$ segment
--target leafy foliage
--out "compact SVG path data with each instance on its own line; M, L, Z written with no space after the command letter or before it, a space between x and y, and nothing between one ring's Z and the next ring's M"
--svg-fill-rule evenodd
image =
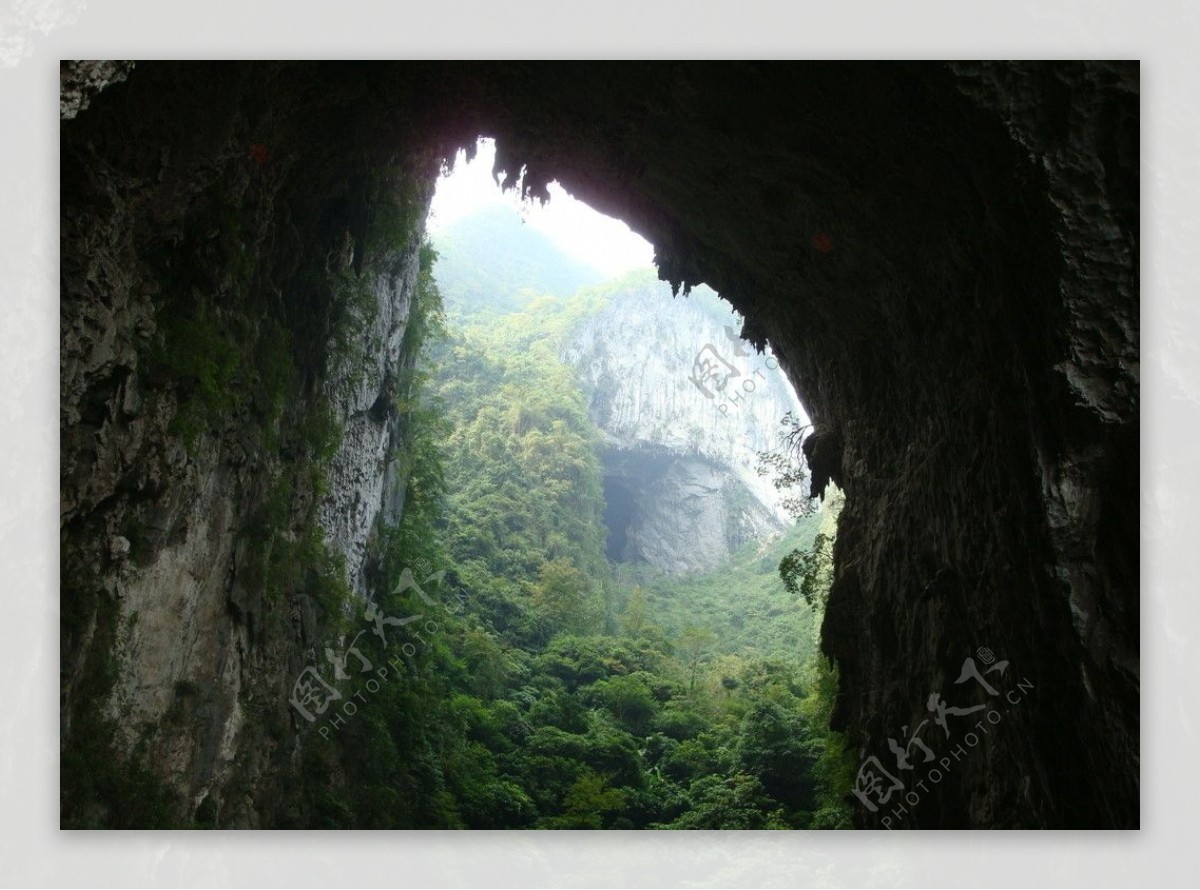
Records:
M524 224L515 212L505 206L499 206L456 222L437 234L434 242L445 260L439 271L439 284L452 311L458 313L494 312L498 314L519 311L534 297L541 294L571 294L582 286L600 284L603 277L597 270L564 256L548 237Z
M784 494L781 503L793 518L799 519L815 512L814 501L803 493L803 484L808 477L807 466L801 454L801 444L810 427L790 411L780 420L785 431L780 437L780 445L778 450L759 452L757 472L759 476L772 476L774 488Z
M233 385L240 368L239 352L210 309L201 302L190 314L170 315L165 319L161 339L150 354L151 372L156 379L175 379L181 394L181 401L173 423L173 431L181 435L189 450L209 426L239 405L239 388Z
M814 653L819 611L785 597L776 570L781 554L813 542L822 518L814 513L768 550L752 545L715 573L681 580L615 568L606 560L599 443L576 375L558 358L556 346L575 322L606 300L601 288L568 300L530 299L528 311L460 325L426 353L440 368L434 376L412 378L404 395L408 427L401 461L407 476L403 522L378 534L377 607L386 614L425 613L437 629L414 637L399 672L332 739L305 742L311 770L297 807L309 824L355 827L603 829L776 828L847 827L845 758L838 738L826 729L834 680ZM396 588L404 570L419 565L446 571L433 605ZM364 637L364 651L374 664L394 651Z
M819 533L811 550L793 550L780 561L779 572L785 588L792 594L802 596L809 606L815 606L827 594L832 566L832 538L824 533Z

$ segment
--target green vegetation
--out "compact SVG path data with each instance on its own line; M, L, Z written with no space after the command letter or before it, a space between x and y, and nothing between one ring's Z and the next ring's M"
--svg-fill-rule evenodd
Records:
M808 497L804 487L808 477L807 469L801 454L801 443L810 428L790 411L780 421L786 432L782 434L780 445L776 449L758 453L758 475L771 477L775 489L782 493L782 506L797 520L810 514L814 508L814 501Z
M363 633L357 644L371 664L395 671L335 730L308 732L296 811L311 815L296 823L324 827L638 829L850 827L846 797L852 766L838 736L826 729L836 680L816 651L821 608L788 595L778 574L779 561L794 549L810 549L831 514L811 514L771 546L750 545L714 573L680 579L607 563L598 441L578 379L557 357L557 345L574 324L608 299L604 288L586 290L572 299L530 298L518 313L466 316L432 351L438 373L414 380L405 455L408 476L402 524L380 530L373 587L383 616L421 616L408 625L389 628L386 646L374 633ZM422 590L401 589L406 568ZM353 677L343 685L348 698L357 685Z
M625 289L650 287L652 272L557 299L512 286L528 273L516 265L478 263L447 331L430 246L425 245L404 351L417 359L389 381L387 408L401 423L393 458L404 488L402 520L376 529L365 570L373 601L355 604L346 583L345 567L326 545L315 514L342 431L306 367L353 369L373 317L372 282L394 258L394 245L412 241L415 215L401 185L379 176L363 185L376 199L360 243L374 259L325 279L299 276L294 316L260 306L254 263L239 263L237 290L247 301L239 313L203 300L164 314L148 363L155 382L178 393L177 429L190 450L234 419L249 418L263 452L275 455L260 490L249 494L242 533L249 545L239 581L262 594L266 625L278 628L298 602L314 605L326 659L316 658L341 695L327 714L302 730L298 768L283 770L281 828L783 829L849 827L850 756L828 725L836 678L818 654L817 637L829 571L824 542L834 531L837 510L803 511L795 527L770 545L750 544L714 572L679 579L607 561L599 437L576 373L559 359L559 347L574 326ZM116 723L97 708L75 708L72 741L63 751L63 825L170 824L181 803L142 765L144 751L116 758ZM119 653L115 602L98 590L92 600L64 598L64 639L77 639L94 613L101 621L80 694L93 703L108 699ZM291 757L288 726L258 690L244 699L249 737ZM190 817L193 827L219 827L222 813L207 798ZM501 313L478 305L490 287L508 288ZM586 273L562 268L544 280L580 282ZM783 486L801 482L792 469L778 465ZM175 691L181 706L198 692L183 683ZM340 657L343 674L331 675L330 661ZM728 310L702 293L713 313Z
M191 451L202 432L222 416L232 412L240 404L239 389L233 385L240 367L239 356L226 333L221 330L212 312L204 303L200 303L190 315L169 315L164 322L161 341L156 344L151 356L153 372L160 377L167 376L177 382L181 395L179 407L172 424L172 432L180 434Z
M831 535L823 532L818 534L811 548L806 550L796 549L784 556L779 565L779 572L785 587L790 593L800 595L810 607L824 602L824 598L827 594L832 575L833 555L832 549L833 539Z
M605 277L595 269L565 257L545 235L527 226L508 207L496 207L456 222L437 236L437 247L445 261L439 266L438 281L452 316L486 313L501 315L523 309L534 296L546 294L569 295L585 285L599 285Z

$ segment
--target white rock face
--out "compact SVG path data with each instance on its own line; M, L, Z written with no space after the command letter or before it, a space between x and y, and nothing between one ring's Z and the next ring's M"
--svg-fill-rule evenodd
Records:
M181 777L202 763L211 783L222 784L233 767L238 733L242 720L238 700L246 681L248 641L246 627L228 621L228 585L235 547L232 530L235 506L229 493L233 485L226 474L209 469L216 463L215 454L206 449L196 458L188 475L196 496L181 501L177 539L162 549L153 565L123 575L120 596L122 627L117 653L123 664L109 707L131 746L140 728L160 724L183 697L189 700L190 713L204 715L199 728L191 732L166 734L157 755L168 774Z
M757 475L758 452L775 450L780 446L781 418L790 411L807 424L807 418L790 385L771 354L760 355L738 337L742 320L709 290L701 287L693 296L673 298L668 284L647 279L644 285L625 294L582 324L563 352L565 360L576 368L589 394L591 414L613 448L660 446L682 455L699 455L726 467L781 523L789 520L770 479Z
M690 297L672 298L669 286L648 276L580 325L563 349L563 358L575 367L588 394L591 416L603 432L608 449L606 473L620 477L622 489L638 491L629 524L616 531L619 553L613 552L613 524L619 521L610 510L610 556L643 561L674 574L714 567L745 541L774 537L791 521L771 478L758 475L759 453L780 448L781 419L790 412L807 423L806 415L772 355L761 355L738 337L742 321L707 288ZM654 469L664 454L675 457L669 467Z
M363 325L363 362L342 362L327 382L326 393L343 428L343 440L328 469L329 493L319 508L318 519L331 545L344 555L351 585L365 595L362 574L368 538L379 515L391 499L388 489L394 482L389 455L398 435L398 417L388 402L390 387L411 358L404 351L405 335L419 271L419 241L415 241L403 253L403 259L393 272L378 275L372 283L377 308L373 319Z

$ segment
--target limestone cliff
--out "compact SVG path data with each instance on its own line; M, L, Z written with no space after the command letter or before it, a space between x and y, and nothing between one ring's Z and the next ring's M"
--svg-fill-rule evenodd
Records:
M427 171L409 168L408 179L378 179L395 159L361 159L333 172L312 154L316 145L288 146L286 127L264 116L260 88L224 68L197 66L189 77L213 75L226 95L205 105L206 127L172 131L159 122L123 122L103 104L137 96L100 95L101 110L63 126L64 188L61 352L64 808L65 824L144 824L149 814L122 813L117 800L98 800L87 792L103 762L130 752L166 783L170 821L195 818L243 827L277 823L281 781L298 750L297 723L287 704L295 676L316 657L337 614L319 594L342 583L363 597L368 539L380 519L396 521L403 489L395 458L404 449L403 416L396 408L414 358L407 327L417 293L423 218L433 189ZM173 73L147 87L156 95L186 89L190 79ZM196 112L182 92L163 118ZM307 579L324 558L341 578Z
M621 561L643 562L672 573L711 569L742 544L776 536L790 520L770 477L758 474L758 454L780 449L781 421L788 412L803 419L802 409L770 353L759 354L739 337L742 321L707 288L698 289L690 298L672 298L669 286L646 275L630 279L604 308L582 322L564 348L564 359L576 368L589 399L590 414L604 435L606 491L609 508L610 556Z

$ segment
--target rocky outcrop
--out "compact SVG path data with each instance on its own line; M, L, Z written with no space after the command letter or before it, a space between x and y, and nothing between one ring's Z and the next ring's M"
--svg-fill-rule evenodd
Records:
M707 288L698 289L690 298L672 299L669 286L646 274L629 277L606 305L578 325L563 350L563 358L576 369L588 398L590 415L604 436L606 500L628 502L628 510L610 511L609 528L622 542L609 555L620 561L643 562L672 574L715 568L745 542L778 536L791 519L770 476L759 474L760 454L780 451L783 419L789 413L803 423L803 411L772 354L760 355L738 336L743 322Z
M225 646L204 592L226 568L218 542L226 523L224 501L267 488L270 472L241 444L237 417L184 461L160 432L176 397L123 358L171 300L234 286L251 247L256 291L276 301L269 317L286 317L308 380L290 404L313 402L326 326L301 285L306 270L362 225L364 171L391 163L433 178L440 160L481 134L497 137L499 166L532 197L553 178L601 211L620 217L655 243L661 275L679 285L710 284L746 318L746 340L773 349L822 435L812 463L846 491L823 639L842 682L834 718L858 752L912 781L888 745L913 726L939 758L962 726L930 706L939 695L953 706L965 658L1007 666L990 677L1017 698L936 787L900 816L860 806L859 824L899 827L1130 827L1138 824L1138 117L1137 64L564 64L141 64L63 127L63 441L64 713L72 713L80 655L98 626L88 601L123 595L116 564L136 542L115 520L125 499L154 488L148 537L219 564L206 566L191 589L179 575L170 597L195 600L194 621L209 628L209 646ZM240 787L264 825L280 822L277 788L287 760L259 760ZM271 663L304 662L296 637L272 650ZM207 683L223 686L221 665L207 665ZM204 745L219 752L226 732L213 730ZM970 706L990 701L975 683Z
M396 463L405 439L399 403L414 359L406 334L417 287L423 216L433 189L429 169L407 161L405 194L384 196L415 223L381 241L368 218L381 198L368 181L396 160L362 158L331 170L311 139L302 153L287 147L287 127L269 119L261 88L245 71L198 65L186 76L168 65L127 86L94 87L63 113L65 121L95 102L168 104L151 127L101 108L63 126L64 179L61 364L64 825L145 824L150 814L113 812L130 801L90 801L75 793L89 784L87 759L133 755L162 779L174 799L169 822L201 820L236 828L276 824L303 724L288 705L295 678L320 654L333 613L317 600L296 561L323 558L306 536L314 527L361 598L369 537L380 520L397 520L403 486ZM94 741L71 735L113 725L115 751L83 749ZM210 93L191 96L191 85L211 74ZM197 113L207 115L205 127L184 126Z
M102 90L111 85L124 81L135 63L127 60L63 61L60 66L60 119L71 120L88 107L92 98Z
M790 411L803 425L804 413L772 353L759 354L739 336L743 321L705 287L689 298L672 299L668 285L645 277L632 279L608 304L579 325L564 348L563 358L577 370L589 400L589 412L611 446L625 449L645 445L703 457L729 468L739 481L781 521L788 518L770 478L758 475L758 453L777 451L781 446L782 420Z
M408 322L420 268L419 255L421 230L415 229L407 244L399 245L399 258L393 266L371 276L372 311L355 325L355 335L368 349L352 352L352 360L338 361L324 388L341 431L341 442L329 465L327 493L318 510L318 519L330 543L345 559L350 582L363 598L368 594L364 572L368 558L368 542L380 520L396 525L401 515L404 487L397 470L397 454L402 445L402 417L390 403L402 377L411 371L415 357L405 347Z

